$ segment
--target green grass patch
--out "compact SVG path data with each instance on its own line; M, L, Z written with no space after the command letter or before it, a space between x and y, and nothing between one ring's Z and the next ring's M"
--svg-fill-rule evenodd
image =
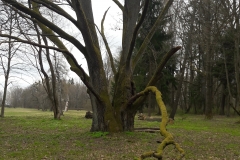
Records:
M156 150L159 144L157 142L162 141L163 137L159 133L135 132L127 132L112 134L105 132L89 132L91 125L91 120L84 118L85 111L70 111L65 113L60 120L54 120L52 112L32 109L12 108L6 108L5 118L0 118L0 151L1 155L0 160L11 159L49 159L70 159L75 160L104 159L109 160L113 159L120 160L127 160L134 159L139 156L144 152L149 151ZM240 159L239 149L240 139L240 124L234 122L239 121L240 117L233 117L227 118L223 116L215 116L213 120L205 120L204 116L188 115L181 116L176 117L174 124L167 126L168 131L172 132L176 140L182 147L186 153L185 159L197 159L201 160L210 159ZM147 127L154 128L159 128L159 121L142 121L136 119L135 126L139 128L143 128ZM164 151L164 155L163 159L174 159L176 154L173 146L168 146Z

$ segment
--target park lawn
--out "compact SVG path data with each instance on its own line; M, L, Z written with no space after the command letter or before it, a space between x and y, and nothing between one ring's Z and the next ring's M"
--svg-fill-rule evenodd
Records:
M89 132L91 125L91 120L84 118L85 111L69 111L65 113L61 120L53 120L53 114L50 112L44 112L34 109L10 108L6 108L5 114L5 118L0 118L0 160L12 159L21 160L27 160L31 159L36 160L51 160L53 159L60 160L129 160L134 159L146 151L151 151L156 149L158 145L157 141L164 139L159 133L135 132L128 132L113 134L98 132L93 133ZM224 116L215 116L213 120L205 120L203 116L197 115L186 115L182 116L177 116L174 124L167 126L168 130L174 134L175 141L179 143L186 153L185 160L203 160L207 159L220 160L224 159L229 160L240 159L240 124L235 122L239 121L240 117L232 117L228 118ZM158 121L142 121L136 119L135 127L152 127L156 128L160 125ZM176 151L173 146L169 146L165 149L163 159L175 159ZM155 158L148 158L150 160Z

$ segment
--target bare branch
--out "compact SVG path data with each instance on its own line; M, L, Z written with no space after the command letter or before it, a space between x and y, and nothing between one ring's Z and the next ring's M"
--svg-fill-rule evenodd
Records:
M164 67L168 61L177 51L181 49L181 46L178 46L171 49L171 50L167 52L163 58L162 57L161 61L156 70L150 81L148 82L147 86L151 86L156 84L159 79L159 76L161 76L161 73Z
M60 48L65 50L68 52L63 52L63 54L70 65L71 67L70 69L76 73L81 79L83 82L93 94L98 100L100 102L102 102L102 100L100 97L100 96L95 90L89 80L90 79L81 66L80 66L75 58L68 50L62 42L63 41L60 41L58 37L55 36L54 32L50 29L46 27L46 26L39 22L37 22L38 25L41 29L44 34L46 34L46 37L51 40L54 44L58 46L58 48ZM36 3L33 3L33 9L35 12L41 16L39 11L37 7L36 8Z
M104 23L106 15L110 7L105 11L105 12L101 22L101 30L100 32L98 26L97 28L101 35L104 42L105 46L107 50L108 55L110 60L112 70L114 74L115 77L116 73L116 69L114 63L114 61L111 50L110 49L109 45L105 36L104 29Z
M70 21L78 28L79 28L79 25L75 19L64 10L60 7L52 2L48 0L40 0L42 1L38 0L31 0L39 4L43 4L42 5L57 13L60 15L61 15Z
M173 54L175 54L180 48L181 50L181 46L177 46L177 47L172 48L169 52L165 54L165 55L162 59L156 70L154 74L148 83L146 87L151 86L157 85L156 84L157 82L161 77L162 76L161 73L164 67ZM141 96L143 97L138 98L140 97L133 98L135 97L129 99L130 102L126 103L132 105L131 109L135 109L145 100L146 96ZM126 108L130 106L128 105L127 105ZM133 102L134 101L136 102Z

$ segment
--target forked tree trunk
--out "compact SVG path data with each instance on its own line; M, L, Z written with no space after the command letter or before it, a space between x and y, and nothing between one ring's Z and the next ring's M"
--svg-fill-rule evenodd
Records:
M156 23L153 26L136 55L133 56L133 50L138 30L143 22L144 16L138 22L141 4L142 0L126 0L122 6L119 1L115 0L114 1L123 12L123 20L122 51L118 71L115 76L115 84L114 89L113 102L111 102L110 94L108 92L108 88L107 79L105 74L101 52L96 31L96 27L94 22L91 1L83 0L76 0L68 1L76 14L76 18L72 17L55 3L50 1L43 0L38 2L50 9L53 8L56 12L72 22L78 28L81 33L84 43L84 45L77 39L67 33L57 26L43 17L39 11L39 5L32 1L33 6L32 10L27 8L19 2L12 0L2 0L6 3L13 6L27 14L31 15L37 21L39 26L48 39L52 41L63 54L70 65L72 70L80 77L89 90L91 99L92 107L94 113L93 118L92 131L103 131L116 132L126 130L132 130L134 125L134 118L138 105L136 105L132 108L124 108L125 105L134 94L134 86L132 80L132 73L139 59L142 55L147 47L147 45L155 32L158 28L169 8L173 2L173 0L168 0L163 10L157 19ZM58 37L63 38L73 44L86 58L89 73L87 74L79 64L76 59ZM161 74L162 69L166 63L163 63L151 79L147 86L155 85ZM54 115L58 115L58 110L54 107ZM178 51L181 47L178 46L172 50ZM53 91L54 102L57 103L57 100ZM147 10L143 9L143 13ZM148 4L149 0L145 2ZM164 56L163 59L167 59Z

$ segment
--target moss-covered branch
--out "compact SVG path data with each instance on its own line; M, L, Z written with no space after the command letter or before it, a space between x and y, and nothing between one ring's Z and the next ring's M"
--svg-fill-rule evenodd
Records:
M83 69L78 63L74 56L71 54L62 42L54 33L51 29L47 27L43 24L41 22L37 21L37 25L41 28L43 34L56 45L59 49L64 50L63 54L66 59L71 67L69 68L73 71L80 77L83 82L87 87L93 94L98 100L100 102L102 102L102 100L100 96L95 90L91 84L88 76ZM41 16L40 12L39 11L36 3L32 2L33 7L33 11Z
M31 0L39 4L43 4L42 5L57 13L60 15L61 15L70 21L78 28L79 26L76 20L63 9L60 7L58 7L60 6L55 4L51 1L47 0Z
M184 151L180 146L179 144L175 142L172 134L166 130L167 122L168 124L168 119L167 110L165 105L163 101L161 96L161 92L155 87L154 86L150 86L146 88L144 88L146 89L138 94L143 95L144 95L149 92L153 92L155 94L157 103L160 109L162 117L162 121L160 123L160 133L163 137L164 135L164 139L160 144L156 151L147 152L141 155L142 156L138 159L141 160L142 160L148 157L154 157L160 159L162 159L162 156L164 148L168 145L171 144L175 145L176 148L179 152L180 153L177 159L182 159L180 158L184 157L185 152Z

